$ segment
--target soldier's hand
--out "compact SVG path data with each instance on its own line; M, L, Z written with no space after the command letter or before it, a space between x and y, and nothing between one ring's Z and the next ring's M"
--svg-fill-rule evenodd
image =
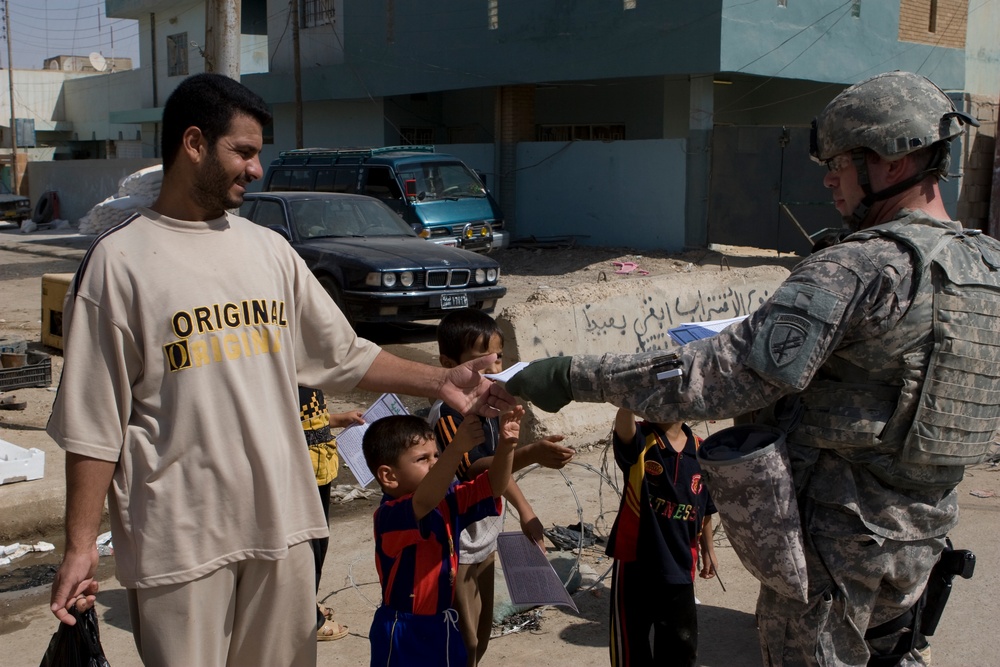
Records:
M547 412L556 412L573 400L569 374L572 361L572 356L558 356L539 360L531 363L511 378L506 384L506 390L511 394L529 401Z

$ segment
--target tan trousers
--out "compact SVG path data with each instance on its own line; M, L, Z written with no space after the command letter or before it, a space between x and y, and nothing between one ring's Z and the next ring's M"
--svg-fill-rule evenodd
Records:
M292 546L284 560L246 560L227 565L195 581L151 588L127 589L129 610L136 646L145 667L214 666L230 665L236 667L266 666L315 667L317 659L314 555L309 541Z
M483 562L471 564L459 564L456 578L454 606L459 615L459 626L468 654L467 667L475 667L482 658L488 647L492 627L494 600L494 585L495 555L494 551Z

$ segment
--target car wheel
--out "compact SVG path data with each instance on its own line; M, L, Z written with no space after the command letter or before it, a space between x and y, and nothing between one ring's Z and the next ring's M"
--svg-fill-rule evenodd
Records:
M354 320L346 305L342 290L336 281L330 276L325 275L317 277L320 283L344 315L353 329L355 326Z

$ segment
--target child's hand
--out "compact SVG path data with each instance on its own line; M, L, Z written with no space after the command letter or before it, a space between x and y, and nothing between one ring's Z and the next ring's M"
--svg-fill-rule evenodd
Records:
M575 454L575 450L569 447L557 444L563 440L565 436L561 435L551 435L532 444L534 462L546 468L558 469L562 468L571 461Z
M521 516L520 521L520 526L523 534L536 543L543 552L545 551L544 542L544 536L543 527L539 519L533 515L528 516Z
M356 410L347 412L334 414L330 414L330 422L331 426L339 428L345 428L348 426L356 424L364 424L363 412L359 410Z
M702 551L702 565L699 577L705 579L709 579L714 578L716 573L718 564L714 550L713 548Z
M470 451L477 446L485 442L485 437L481 420L473 414L464 419L457 429L452 440L448 445L448 449L455 448L461 453L465 453Z
M519 438L519 432L521 420L524 414L524 407L519 405L500 416L500 442L511 446L516 445Z

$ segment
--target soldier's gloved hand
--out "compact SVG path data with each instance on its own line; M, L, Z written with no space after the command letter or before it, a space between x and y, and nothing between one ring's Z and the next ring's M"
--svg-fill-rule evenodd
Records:
M570 369L572 356L558 356L534 361L511 378L506 384L506 390L511 394L529 401L545 411L556 412L573 400L570 382Z

